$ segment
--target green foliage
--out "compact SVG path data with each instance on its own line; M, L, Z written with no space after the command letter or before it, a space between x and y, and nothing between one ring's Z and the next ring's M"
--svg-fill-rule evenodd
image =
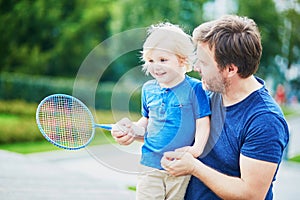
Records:
M67 94L72 95L74 84L74 79L69 78L53 77L29 76L31 75L18 74L2 73L0 76L0 99L5 100L15 99L19 100L22 99L28 102L33 102L37 103L47 96L52 94L59 93ZM139 112L140 110L140 92L139 90L131 94L126 94L126 84L117 91L113 91L115 84L106 82L106 83L101 84L101 88L97 88L95 95L95 108L97 109L108 110L112 109L123 110L130 108L130 111ZM130 100L128 105L121 104L121 106L112 108L111 103L112 96L113 92L121 98L125 96L131 95ZM89 85L82 89L84 90L88 90Z
M30 1L26 0L12 1L0 0L0 30L1 34L0 41L0 72L13 72L25 74L49 76L70 77L74 78L84 60L97 45L115 35L131 29L142 28L164 21L168 21L182 26L187 33L191 34L194 28L205 21L206 12L212 12L206 9L207 3L211 3L215 0L168 0L162 1L140 0L116 0L112 1L104 0L78 0L70 1L42 0ZM249 16L255 20L261 31L263 46L263 53L258 75L262 77L272 76L276 83L285 81L285 71L300 62L300 38L299 34L300 28L299 15L299 0L280 2L285 9L278 9L274 0L259 0L253 1L233 0L237 6L236 14ZM119 54L103 74L100 81L117 81L130 69L141 64L139 58L141 49L137 48L125 54ZM142 37L134 38L124 42L116 42L99 53L109 57L110 48L119 49L131 47L138 40L142 43L146 34ZM29 99L28 95L43 95L51 93L47 87L42 88L43 83L34 90L26 94L19 95L20 98ZM15 92L15 87L6 82L5 93L7 99L17 94L8 94ZM292 90L296 90L299 86L298 81L293 80ZM23 84L24 79L19 79L19 85ZM69 85L65 87L64 92L68 92ZM2 99L4 92L0 91ZM59 86L59 90L64 86Z
M208 2L213 0L167 0L161 1L137 0L120 0L115 4L113 6L114 12L112 12L111 32L114 34L122 32L130 29L141 28L147 28L153 24L157 24L161 22L169 22L180 25L187 33L191 34L194 28L204 21L203 16L203 5ZM117 73L120 77L125 70L126 71L134 66L140 65L138 57L140 56L139 51L142 49L137 49L136 51L126 54L126 59L117 59L109 74L113 74ZM115 44L118 48L122 48L125 45L122 43ZM141 44L146 36L146 32L141 39ZM142 48L142 43L140 46Z
M8 102L4 101L0 101L0 144L8 143L12 143L20 141L37 141L43 139L37 128L35 121L35 112L37 105L35 104L29 104L22 101L12 101Z
M118 31L122 31L130 29L130 28L145 27L165 21L170 21L171 23L175 23L185 27L187 32L191 33L195 26L198 26L203 20L203 4L212 0L189 0L191 1L184 0L180 0L150 1L146 0L132 1L126 0L124 1L118 1L120 2L114 6L119 6L119 12L112 13L115 15L115 18L119 18L121 21Z
M285 32L284 30L284 35L281 36L285 39L285 43L283 45L283 50L284 48L283 54L282 56L287 59L286 60L287 68L290 68L293 63L295 63L299 62L300 58L300 45L299 47L300 41L300 34L299 36L300 29L300 25L299 21L300 17L300 13L296 11L295 6L296 8L296 4L300 5L300 0L296 1L294 1L294 2L289 9L285 10L283 13L283 15L286 21Z
M263 52L258 75L264 78L268 77L272 77L275 86L279 83L287 83L291 86L290 90L300 98L299 89L299 84L295 80L299 79L299 73L294 80L289 80L286 75L288 70L292 65L299 68L300 56L300 38L299 34L300 28L300 23L299 19L300 17L299 9L300 2L299 0L293 1L287 1L278 3L278 1L270 0L245 1L241 0L236 0L239 6L238 13L240 15L245 15L255 20L261 32L263 49ZM281 5L276 7L276 2Z
M23 74L19 74L1 73L0 76L0 98L5 100L14 99L21 99L25 100L29 102L38 102L48 95L55 93L60 93L71 94L72 90L73 83L73 79L61 78L42 77L38 76L31 76Z
M86 1L82 0L68 1L59 1L53 0L45 1L41 0L35 1L6 1L2 0L0 3L0 30L1 34L0 41L1 48L0 53L1 57L0 62L0 71L20 72L30 74L58 75L63 76L74 76L84 58L100 41L105 39L108 35L108 23L110 16L108 5L108 1Z
M239 7L238 12L241 15L247 16L251 18L256 22L261 33L263 49L263 53L258 74L263 77L266 77L266 75L271 73L277 75L277 79L281 79L279 67L276 63L274 58L281 53L281 48L282 44L280 38L280 31L283 26L283 20L280 16L279 12L276 9L275 4L273 0L269 0L249 1L238 0Z

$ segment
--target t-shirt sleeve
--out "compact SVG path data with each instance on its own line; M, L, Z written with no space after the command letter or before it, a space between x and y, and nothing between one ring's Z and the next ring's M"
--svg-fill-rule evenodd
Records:
M149 112L146 99L145 84L142 88L141 97L141 113L143 117L149 118Z
M195 112L195 117L196 119L201 118L206 116L211 115L210 102L209 97L207 93L202 87L202 83L200 81L194 88L194 101L193 105Z
M241 153L245 156L252 158L269 162L278 163L281 161L283 151L286 146L288 142L289 137L288 126L283 118L273 113L267 113L258 116L254 118L248 124L249 128L246 127L245 130L248 130L244 137L244 142L241 148Z

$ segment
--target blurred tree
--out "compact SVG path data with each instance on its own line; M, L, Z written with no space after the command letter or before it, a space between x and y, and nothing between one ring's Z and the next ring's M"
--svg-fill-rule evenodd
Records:
M14 0L8 1L0 0L0 30L1 34L0 41L0 71L17 72L32 74L75 77L79 67L90 51L99 44L112 36L125 31L138 28L144 28L163 21L168 21L182 26L187 33L191 34L194 28L205 20L205 12L211 12L205 8L206 3L214 2L214 0L168 0L160 1L138 0L116 0L112 1L106 0L76 0L72 1L40 0L33 1L25 0ZM279 80L285 78L282 66L275 58L280 58L288 70L295 63L299 63L300 39L299 4L300 0L290 0L281 2L291 2L290 6L280 12L276 8L274 0L258 0L254 1L230 0L237 3L237 14L251 17L256 21L261 31L263 46L263 53L260 67L258 74L263 77L270 75ZM133 67L141 64L139 57L141 49L137 49L117 57L104 74L102 80L109 81L116 81L127 71ZM112 48L121 49L131 45L135 41L127 41L123 43L114 43ZM108 49L104 49L100 54L107 54ZM141 44L145 36L143 33Z
M285 32L284 30L285 35L283 35L284 39L285 39L283 45L283 51L282 53L284 58L286 58L287 62L287 68L289 69L293 63L299 63L300 61L300 31L300 20L299 22L300 17L300 13L299 9L297 12L296 8L300 9L300 0L289 2L291 3L286 10L283 11L283 13L285 21L285 28L284 26Z
M237 0L238 6L238 14L241 15L247 16L251 18L257 23L261 33L262 38L263 52L259 70L257 74L265 79L267 75L271 75L278 79L282 79L284 76L280 72L279 66L275 61L275 56L281 54L281 48L282 44L280 36L280 32L283 27L283 23L282 18L276 9L275 4L273 0L263 0L249 1Z
M109 8L110 2L107 0L89 0L91 1L79 0L70 1L42 0L30 1L26 0L10 1L0 0L0 33L1 31L0 44L2 47L0 51L0 71L19 72L31 74L68 76L74 76L77 72L78 68L88 52L92 50L100 41L107 37L109 33L108 24L110 17Z
M262 59L258 73L261 76L265 78L268 76L274 80L274 89L278 83L286 83L290 82L291 90L296 92L300 87L298 80L300 75L293 75L294 79L289 81L290 77L287 77L287 72L292 66L296 67L300 65L300 34L299 36L300 28L300 0L287 0L283 1L277 0L265 0L249 1L237 0L238 5L238 14L248 16L254 19L258 25L262 35L263 51Z
M300 100L300 61L300 34L299 36L300 28L300 0L286 1L285 9L283 7L284 28L282 32L282 39L283 41L281 59L283 67L288 71L289 76L286 76L288 82L290 87L290 94L292 99L298 97L298 100Z
M153 24L156 24L160 22L169 22L180 25L187 33L191 34L194 28L200 24L203 20L203 5L208 2L213 0L168 0L160 1L138 0L117 0L114 5L114 12L113 12L111 28L113 34L119 33L127 30L139 28L146 28ZM141 64L139 57L141 48L131 52L130 52L114 62L111 68L108 69L106 73L110 74L114 73L116 77L120 76L128 70L134 66ZM120 43L115 45L124 46ZM143 37L145 40L146 32Z
M170 0L160 1L138 0L119 0L118 5L121 9L119 15L120 19L120 26L118 31L122 31L127 30L131 28L143 27L147 27L153 24L156 24L160 22L167 21L178 24L184 27L188 32L193 30L195 26L199 25L203 20L203 5L207 2L214 0Z

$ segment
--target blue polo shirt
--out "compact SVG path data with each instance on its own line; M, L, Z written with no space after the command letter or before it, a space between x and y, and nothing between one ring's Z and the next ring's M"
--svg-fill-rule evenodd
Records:
M144 140L144 144L142 147L142 151L141 164L158 169L162 169L160 162L164 152L171 151L184 146L192 145L194 141L196 126L196 119L211 115L209 99L202 87L202 83L198 80L190 77L186 75L184 80L173 88L161 88L156 80L150 80L143 85L142 92L142 115L148 118L148 125Z
M224 107L222 101L222 96L217 93L211 93L211 101L212 109L210 134L208 142L202 155L199 159L205 164L218 171L227 175L237 177L241 177L239 161L240 154L255 159L279 164L281 162L283 151L287 144L289 139L289 132L288 127L281 110L269 94L264 85L262 88L250 94L247 98L232 106ZM216 195L202 182L197 178L192 176L185 197L186 200L210 200L221 199ZM265 199L269 200L273 199L273 195L272 191L273 183L271 185ZM265 84L261 79L257 78L260 83ZM273 181L276 179L274 175Z

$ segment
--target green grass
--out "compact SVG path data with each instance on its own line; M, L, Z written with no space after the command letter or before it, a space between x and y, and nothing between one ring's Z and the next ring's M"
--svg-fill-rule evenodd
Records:
M43 152L48 151L57 150L59 149L50 143L44 140L43 141L29 142L19 142L7 144L2 144L0 145L0 149L14 152L24 154L39 152Z
M287 106L281 106L281 108L286 118L295 117L300 116L300 112L299 110L294 108L295 107Z
M136 186L128 186L127 189L131 191L136 191Z
M300 163L300 155L296 155L298 156L295 156L289 159L289 161L298 162Z
M41 152L52 151L54 150L58 150L62 149L58 147L49 142L45 139L44 140L32 142L18 142L7 144L2 144L0 145L0 149L14 152L24 154L34 153ZM90 144L91 146L96 145L106 144L109 143L114 142L114 141L111 136L108 132L102 133L98 133L98 131L96 131L95 136L91 143Z

